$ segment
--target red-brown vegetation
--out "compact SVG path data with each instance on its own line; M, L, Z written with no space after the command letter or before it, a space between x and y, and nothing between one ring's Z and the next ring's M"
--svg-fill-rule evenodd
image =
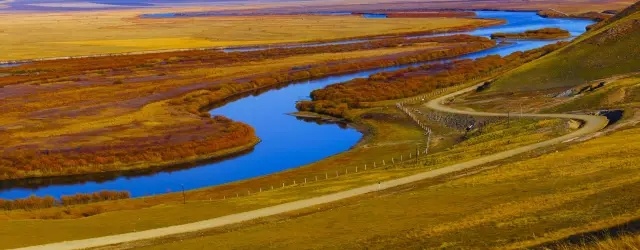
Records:
M51 208L57 206L65 206L100 202L102 201L126 199L130 198L130 193L125 191L108 191L101 191L90 194L79 194L63 196L58 200L51 196L40 197L36 196L31 196L27 198L12 200L6 200L0 199L0 210L33 210Z
M540 57L564 45L566 43L556 43L545 47L524 52L516 52L504 57L494 55L472 60L468 59L444 63L429 64L418 67L413 67L392 72L386 72L373 75L367 79L362 78L343 83L331 85L311 93L312 101L302 101L297 104L297 108L302 111L307 111L341 117L347 109L360 107L362 102L370 102L403 98L433 91L433 90L452 86L490 75L495 72L510 69Z
M29 126L37 130L17 130L23 134L50 133L54 136L36 136L37 140L11 139L16 130L0 127L0 142L4 143L0 157L0 180L34 177L75 175L146 168L157 168L220 156L248 149L258 141L253 129L247 125L221 117L210 118L207 109L225 102L231 98L257 90L328 75L335 75L368 69L454 57L492 47L496 43L488 39L464 35L428 38L376 40L365 43L308 48L277 49L237 53L225 53L218 51L199 51L175 52L156 55L147 54L116 57L82 58L58 61L43 61L1 70L15 75L0 78L0 84L14 84L6 94L10 96L0 110L16 115L16 120L30 122ZM181 72L185 69L225 65L246 61L271 59L306 53L336 52L402 46L430 42L438 45L416 51L372 58L324 62L311 65L303 65L279 71L211 80L210 84L199 75L185 77ZM117 125L80 128L65 118L78 117L102 118L98 115L109 108L117 108L120 113L113 117ZM150 103L161 103L148 111L138 112ZM15 91L37 89L41 85L50 90L41 92ZM69 131L58 132L61 126L70 126ZM163 115L166 119L157 119L150 113ZM31 102L26 105L21 96L29 97ZM136 77L140 79L132 80L123 77ZM139 117L131 122L130 116ZM48 123L40 122L44 117Z
M524 32L520 33L495 33L491 35L491 39L552 39L567 38L571 36L569 31L558 28L541 28L543 29L532 30L528 30Z
M476 16L475 12L463 11L431 11L429 12L385 12L388 18L424 18L445 17L474 17Z
M253 144L256 142L254 129L245 124L236 122L224 117L216 116L211 119L203 117L203 123L197 127L188 126L173 128L166 128L157 136L123 140L116 144L88 146L69 149L56 149L35 151L31 150L17 150L4 153L0 158L0 179L16 179L28 177L59 175L74 175L90 173L131 169L141 166L154 166L169 163L176 164L196 160L202 157L210 156L215 152Z
M108 191L104 190L106 191L101 191L90 194L79 194L63 196L60 199L59 204L66 206L72 205L93 203L98 202L112 200L116 200L127 199L131 197L130 193L125 191Z
M225 84L208 90L196 96L189 96L182 100L176 100L172 102L178 105L182 103L191 103L193 106L189 110L195 111L198 103L206 103L216 99L229 93L241 93L261 88L321 77L329 75L343 74L358 71L365 69L379 68L414 63L450 58L478 51L492 47L495 43L485 38L481 38L464 35L459 35L446 39L453 41L466 41L463 46L453 46L445 50L439 49L429 49L413 53L409 53L392 58L379 58L375 60L361 60L357 62L345 63L338 64L332 63L297 68L285 73L267 75L254 78L247 82L240 82ZM476 42L471 42L472 37Z

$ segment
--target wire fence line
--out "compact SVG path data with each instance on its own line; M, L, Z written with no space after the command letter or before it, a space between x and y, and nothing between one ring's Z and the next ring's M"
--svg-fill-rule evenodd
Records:
M211 195L208 199L211 201L216 200L222 200L245 197L275 190L281 190L286 188L301 187L319 182L336 180L345 177L369 172L389 170L409 169L423 167L427 159L421 159L424 153L417 151L398 155L398 157L393 157L388 160L381 160L356 166L349 166L342 169L335 169L324 171L319 171L315 173L303 174L297 177L293 177L289 178L285 181L277 182L259 187L252 187L240 188L230 191L225 191ZM207 200L201 198L193 200Z
M343 169L335 169L306 174L302 174L297 177L292 177L285 181L274 183L260 187L254 187L238 188L237 190L225 191L218 193L209 197L209 201L231 199L245 197L275 190L281 190L286 188L301 187L318 182L335 180L342 177L370 172L383 170L410 169L421 168L427 165L438 164L432 159L427 158L428 150L432 131L425 122L421 120L422 116L413 112L411 108L407 107L408 104L420 104L436 96L439 96L445 93L460 89L466 86L454 86L446 88L439 89L430 93L405 99L400 102L396 103L396 107L405 114L418 126L425 132L426 140L423 144L425 148L424 151L417 148L415 152L403 153L385 160L372 161L369 163L353 166L348 166Z

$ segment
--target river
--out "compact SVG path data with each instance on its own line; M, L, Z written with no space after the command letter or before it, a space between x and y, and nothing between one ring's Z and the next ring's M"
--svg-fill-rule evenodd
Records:
M348 126L332 124L318 124L314 122L305 122L287 114L295 111L295 102L302 99L307 99L310 92L325 86L371 75L378 72L396 70L408 66L397 66L307 81L236 100L211 111L211 115L222 115L237 121L246 123L255 128L257 135L263 140L252 151L242 155L213 163L201 164L194 167L142 174L131 174L127 176L119 176L82 179L67 178L63 181L54 179L33 185L23 182L0 182L0 198L9 199L23 198L31 195L59 197L65 195L79 193L89 193L102 190L127 190L135 197L180 191L183 185L186 190L213 186L270 174L302 166L345 151L354 146L363 137L358 131ZM495 32L518 32L546 27L556 27L569 30L574 37L582 34L587 26L594 22L587 20L542 18L531 12L479 11L476 15L483 18L499 18L507 20L506 24L462 33L474 35L487 36ZM476 58L492 54L506 55L514 52L537 48L556 41L549 41L518 40L483 51L464 56L460 58Z

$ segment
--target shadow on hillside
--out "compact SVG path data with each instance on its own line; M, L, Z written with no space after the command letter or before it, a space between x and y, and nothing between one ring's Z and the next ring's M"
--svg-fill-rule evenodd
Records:
M586 232L575 234L559 240L546 243L530 248L532 249L568 249L591 244L600 241L623 236L640 232L640 219L636 219L619 225L600 230Z

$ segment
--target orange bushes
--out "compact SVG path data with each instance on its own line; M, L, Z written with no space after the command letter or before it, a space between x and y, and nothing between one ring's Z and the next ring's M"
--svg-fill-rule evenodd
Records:
M4 200L0 199L0 207L4 210L14 210L21 209L25 210L38 209L50 208L56 205L56 201L52 196L40 197L32 196L27 198L14 200Z
M59 206L67 206L71 205L92 203L110 200L130 199L130 193L125 191L100 191L90 194L79 194L67 196L62 196L60 200L57 200L51 196L40 197L36 196L32 196L23 199L7 200L0 199L0 210L29 210L44 209Z
M463 11L431 11L421 12L386 12L387 18L423 18L446 17L474 17L476 16L475 12Z
M115 200L126 199L130 198L130 193L125 191L101 191L91 194L78 194L66 196L61 196L60 203L65 206L81 204L85 204L98 202L111 200Z
M106 143L84 143L80 146L67 142L70 137L81 138L91 138L93 131L79 131L58 140L51 140L51 144L42 144L31 147L14 146L3 148L0 157L0 180L72 175L141 169L160 168L197 160L212 158L247 149L258 141L254 131L250 126L220 117L210 118L206 109L246 93L308 79L363 70L453 57L495 46L495 42L489 39L464 35L431 38L378 40L354 45L339 45L314 48L282 49L228 54L217 51L179 52L156 55L123 56L116 58L97 58L73 59L60 63L60 61L40 62L0 71L21 72L25 75L6 77L23 82L36 82L42 78L46 81L61 82L91 81L113 86L113 76L137 73L133 67L148 63L164 72L180 71L190 67L204 67L200 65L187 65L191 63L205 62L217 65L242 60L257 60L299 53L318 53L322 51L334 51L360 49L428 42L436 42L440 45L421 50L371 58L327 62L311 65L301 65L290 69L264 74L212 83L205 89L207 85L197 82L201 86L182 96L158 90L169 106L171 116L189 116L179 122L156 123L152 126L133 124L129 127L117 126L99 132L116 135ZM333 115L341 115L349 106L345 104L328 102L325 109ZM154 93L155 89L141 87L143 95ZM145 68L143 74L156 76ZM113 101L128 100L117 96ZM51 108L43 110L55 113L56 109ZM33 113L46 113L34 108ZM130 134L131 128L140 129ZM107 94L102 98L112 98ZM127 108L137 107L122 105ZM79 112L72 112L74 117ZM86 80L89 76L95 79ZM53 117L47 114L43 117Z
M20 151L5 153L0 159L3 163L0 169L0 179L18 179L28 177L72 175L136 168L140 166L147 166L162 165L207 156L219 151L236 147L251 145L255 140L255 131L250 126L221 117L216 117L212 119L206 118L208 123L195 127L177 128L163 132L156 138L149 137L126 140L114 146L98 146L64 150L39 152L29 151Z
M517 66L540 57L564 45L566 43L558 43L540 48L524 52L516 52L504 57L493 55L474 60L459 60L448 63L429 64L418 67L412 67L396 71L380 73L372 76L367 79L356 79L343 83L328 86L323 89L316 90L311 93L312 101L302 101L297 104L297 108L302 111L308 111L341 117L347 109L361 107L360 103L404 98L451 86L489 75L497 70L506 70Z
M541 28L543 29L532 30L528 30L522 33L495 33L491 35L491 39L554 39L570 37L570 33L566 30L561 29L557 28Z
M153 69L165 69L172 66L179 67L195 64L212 64L218 66L228 65L234 63L255 61L288 57L298 55L324 53L332 53L365 50L413 45L419 43L432 42L445 43L478 42L480 38L467 35L456 35L439 37L408 39L400 37L383 39L376 39L350 44L327 45L323 46L290 48L278 48L254 51L226 53L218 49L193 51L171 52L136 55L127 55L69 59L62 60L34 62L15 67L0 69L0 73L9 73L14 75L6 77L0 77L0 86L35 81L42 81L48 79L55 79L61 76L80 75L90 71L103 71L103 73L112 73L130 71L138 68Z
M485 38L476 37L465 35L458 35L449 37L433 38L428 38L443 41L448 41L452 43L451 47L428 49L422 51L407 53L394 57L380 58L372 60L360 60L356 62L342 62L338 63L334 62L316 65L311 65L304 67L296 67L287 72L273 73L269 75L258 76L248 81L225 84L195 94L187 95L181 98L175 99L170 102L173 105L188 105L187 110L192 113L198 113L201 107L206 107L206 104L214 104L223 101L230 96L247 92L266 87L322 77L329 75L336 75L359 71L365 69L369 69L385 67L449 58L486 49L495 45L495 42ZM325 103L328 108L333 110L331 112L337 114L346 109L345 105Z

